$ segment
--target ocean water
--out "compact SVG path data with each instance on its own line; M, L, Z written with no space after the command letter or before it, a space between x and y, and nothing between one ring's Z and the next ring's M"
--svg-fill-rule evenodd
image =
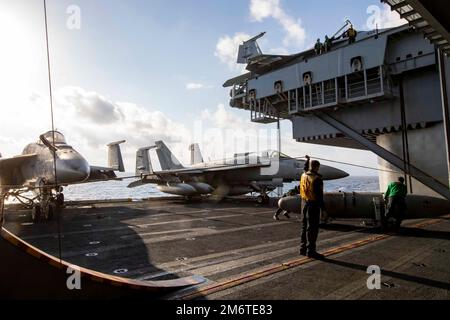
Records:
M171 196L160 192L154 185L147 185L131 189L126 187L134 179L126 179L122 181L113 181L76 185L67 187L64 192L66 200L78 201L81 200L97 200L120 199L129 199L140 200L138 199L166 196ZM338 191L349 192L379 192L379 182L378 177L368 176L370 177L349 177L334 181L325 181L324 187L326 192L334 192ZM284 184L284 192L296 187L297 183Z

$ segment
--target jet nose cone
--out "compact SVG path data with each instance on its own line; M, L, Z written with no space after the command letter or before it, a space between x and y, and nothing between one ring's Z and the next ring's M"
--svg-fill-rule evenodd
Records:
M350 174L348 174L348 173L344 171L339 169L334 169L337 171L335 172L336 178L334 179L340 179L345 178L350 176Z
M342 170L332 167L326 166L322 166L319 172L321 173L325 181L326 180L335 180L345 178L349 176L350 175L346 172Z
M90 172L90 168L87 162L83 159L72 159L68 160L64 160L60 161L57 174L58 174L58 180L62 183L78 183L83 182L89 178Z

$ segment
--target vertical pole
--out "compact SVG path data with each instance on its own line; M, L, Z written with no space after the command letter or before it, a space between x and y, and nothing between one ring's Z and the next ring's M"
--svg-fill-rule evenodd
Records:
M365 96L369 95L368 94L368 85L367 72L365 68L363 72L364 74L364 80L365 92Z
M55 130L54 119L53 96L52 86L51 67L50 57L49 38L48 26L47 9L46 0L44 0L43 3L44 14L45 32L46 53L47 57L48 79L49 92L50 108L51 121L52 133L52 144L55 145ZM61 210L59 210L57 214L58 246L58 251L60 262L62 261L62 248L61 225ZM57 193L59 189L57 175L57 166L56 151L52 152L53 157L54 183L56 191ZM52 192L50 188L50 196ZM44 193L44 190L39 191Z
M279 158L278 160L280 164L281 158L281 132L280 119L278 115L277 128L277 144ZM279 187L278 190L278 197L280 197L281 198L283 194L283 187Z
M413 191L411 171L411 165L410 161L409 148L408 129L406 115L406 108L404 94L403 76L401 76L400 81L400 102L401 112L402 134L402 139L403 155L404 167L405 181L407 185L409 184L409 191L412 195Z
M383 67L381 66L379 67L380 83L381 93L384 94L384 80Z
M324 82L321 83L322 99L322 105L326 104L325 103L325 87Z
M306 90L304 85L303 87L303 110L307 109L306 108Z
M335 102L338 103L339 103L339 93L338 82L338 78L335 78Z
M288 106L289 114L293 114L292 110L291 101L291 90L289 90L288 93Z
M447 168L449 175L449 187L450 185L450 113L448 99L447 83L445 65L445 60L446 58L443 52L440 49L438 52L439 63L440 79L441 90L441 94L443 113L443 118L445 134L446 145L447 161Z
M2 189L0 187L0 228L4 227L3 226L4 220L4 203L6 195L6 193L4 194Z
M346 102L349 98L348 82L348 78L346 74L345 77L345 96Z

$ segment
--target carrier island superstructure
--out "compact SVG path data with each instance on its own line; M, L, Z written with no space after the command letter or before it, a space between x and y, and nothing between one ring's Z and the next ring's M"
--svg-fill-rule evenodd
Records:
M411 194L437 196L450 199L448 155L448 96L449 84L446 80L450 74L449 60L447 55L450 51L448 30L418 1L389 1L393 10L397 10L409 23L396 28L375 30L364 32L360 31L354 43L345 38L334 41L331 47L321 52L310 50L289 56L263 55L254 37L240 47L238 62L247 64L248 73L227 81L223 86L231 88L231 107L247 110L251 113L251 121L258 123L274 123L282 119L290 119L293 125L293 138L300 142L373 151L379 158L380 189L384 191L389 182L396 180L400 171L407 174Z

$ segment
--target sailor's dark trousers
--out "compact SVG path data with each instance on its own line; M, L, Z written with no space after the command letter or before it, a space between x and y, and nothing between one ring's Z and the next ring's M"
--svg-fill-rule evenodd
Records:
M302 209L303 221L301 237L301 251L306 250L311 253L316 251L316 244L319 232L320 219L321 211L321 206L319 202L308 201L302 200Z
M397 220L397 224L398 228L401 224L401 222L405 219L406 213L406 202L404 197L390 197L389 199L388 197L388 202L386 216L386 221L391 218L395 218Z

